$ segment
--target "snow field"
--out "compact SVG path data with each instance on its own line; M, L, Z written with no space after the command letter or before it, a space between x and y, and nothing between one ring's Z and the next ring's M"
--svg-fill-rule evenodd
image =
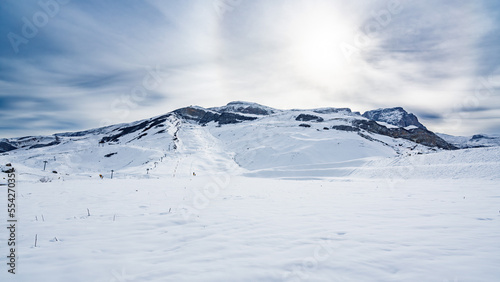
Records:
M324 118L324 123L307 122L311 127L300 127L295 118L300 111L290 111L264 117L254 121L220 126L214 123L203 126L173 118L147 132L135 131L103 146L97 145L101 138L118 133L109 128L78 136L65 136L59 145L34 149L21 149L0 155L0 164L12 162L18 173L18 274L13 277L6 272L5 254L0 254L0 281L129 281L496 281L500 275L500 225L500 196L498 181L500 177L500 147L446 151L425 147L406 140L366 133L364 137L355 132L327 129L335 125L348 125L353 116L342 113L322 114L307 112ZM6 193L0 193L0 205L7 204ZM0 232L0 245L5 246L7 237ZM6 213L0 213L0 220L6 222ZM41 171L47 159L47 171ZM109 178L113 168L114 178Z
M388 186L386 180L338 179L310 181L299 181L251 178L239 176L202 176L165 179L113 179L19 184L18 272L15 281L68 281L495 281L500 275L500 240L500 195L497 181L476 179L464 180L401 180L397 186ZM2 262L1 281L8 281L6 266ZM37 247L33 247L35 234L39 237ZM6 245L6 238L2 235L0 245ZM6 204L6 195L1 194L0 200Z

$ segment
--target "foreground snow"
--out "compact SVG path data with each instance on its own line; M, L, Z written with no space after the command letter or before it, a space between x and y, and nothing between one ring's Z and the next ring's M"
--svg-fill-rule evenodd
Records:
M154 179L113 179L71 180L47 183L20 183L18 188L19 222L18 235L19 249L18 271L13 281L498 281L500 260L500 193L497 180L480 179L442 180L372 180L343 178L305 181L252 178L223 174L212 177L207 176ZM2 253L0 282L13 278L6 272L5 257ZM6 246L6 232L1 232L0 245ZM2 192L0 200L6 204L6 195ZM38 238L37 248L33 246L36 234ZM6 222L4 212L0 220Z

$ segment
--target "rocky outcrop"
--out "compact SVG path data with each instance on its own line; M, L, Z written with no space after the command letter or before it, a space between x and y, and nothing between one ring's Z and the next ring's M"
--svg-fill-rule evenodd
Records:
M473 135L470 140L471 141L477 140L488 139L492 140L495 139L495 138L480 134L476 134L478 135Z
M401 138L412 141L416 143L431 147L437 147L442 149L451 150L457 149L458 148L445 141L441 138L432 132L426 129L420 128L416 128L408 130L401 128L388 128L379 124L372 120L356 120L352 122L353 126L365 130L369 132L392 137L395 138Z
M7 141L3 141L1 142L0 143L0 153L2 153L10 151L17 149L18 148L14 146Z
M342 113L349 114L359 114L359 112L352 112L350 108L322 108L320 109L314 109L313 112L321 114Z
M61 143L59 140L55 140L55 141L45 144L36 144L29 147L29 149L33 149L47 147L57 145Z
M142 122L127 126L117 128L112 131L110 136L103 137L99 143L117 142L122 137L131 133L141 130L144 132L156 126L161 124L167 120L170 115L171 114L167 114L162 116L143 121Z
M412 125L422 129L426 129L426 127L419 122L417 117L414 114L406 112L403 108L399 107L389 108L373 110L365 112L362 116L368 119L375 121L385 122L399 127L406 127Z
M359 128L351 126L345 125L338 125L336 126L332 126L332 129L337 130L344 131L355 132L359 132L360 130Z
M15 168L14 167L13 168L11 163L9 163L5 165L0 165L0 170L4 173L11 173L15 172Z
M220 123L219 124L219 125L228 124L232 124L239 123L245 121L254 120L258 118L254 117L251 117L240 115L233 113L222 113L218 118L213 121Z
M324 119L318 116L306 114L301 114L297 116L295 120L298 121L308 121L323 122L324 120Z
M181 118L194 121L200 124L206 124L210 122L217 122L219 125L239 123L243 121L254 120L258 118L241 115L235 113L229 112L225 112L219 113L211 110L207 110L199 107L187 107L183 108L173 111Z
M270 115L276 112L275 110L269 107L265 106L255 103L239 101L235 101L228 103L226 106L211 108L208 109L220 113L224 113L228 112L245 114L258 115Z

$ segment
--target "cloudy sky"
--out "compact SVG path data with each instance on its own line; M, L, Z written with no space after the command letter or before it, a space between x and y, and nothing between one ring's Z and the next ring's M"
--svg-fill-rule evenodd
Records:
M417 115L430 130L460 135L479 133L500 134L500 4L498 0L483 1L349 0L203 0L99 1L39 0L35 1L1 0L0 5L0 137L12 137L80 130L152 117L189 105L219 106L235 100L251 101L278 108L348 107L361 112L375 108L401 106Z

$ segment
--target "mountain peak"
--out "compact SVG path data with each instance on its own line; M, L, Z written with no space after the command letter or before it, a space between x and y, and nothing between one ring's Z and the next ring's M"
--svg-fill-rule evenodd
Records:
M362 116L371 120L383 122L400 127L415 126L419 128L426 129L426 127L419 122L417 117L413 114L406 111L401 107L395 107L391 108L382 108L365 112Z
M233 101L229 102L226 106L237 105L254 105L264 107L264 106L257 103L245 101Z
M259 115L257 116L269 115L278 111L270 107L264 106L257 103L248 102L244 101L231 101L226 106L209 108L211 110L221 113L230 112L242 114Z

